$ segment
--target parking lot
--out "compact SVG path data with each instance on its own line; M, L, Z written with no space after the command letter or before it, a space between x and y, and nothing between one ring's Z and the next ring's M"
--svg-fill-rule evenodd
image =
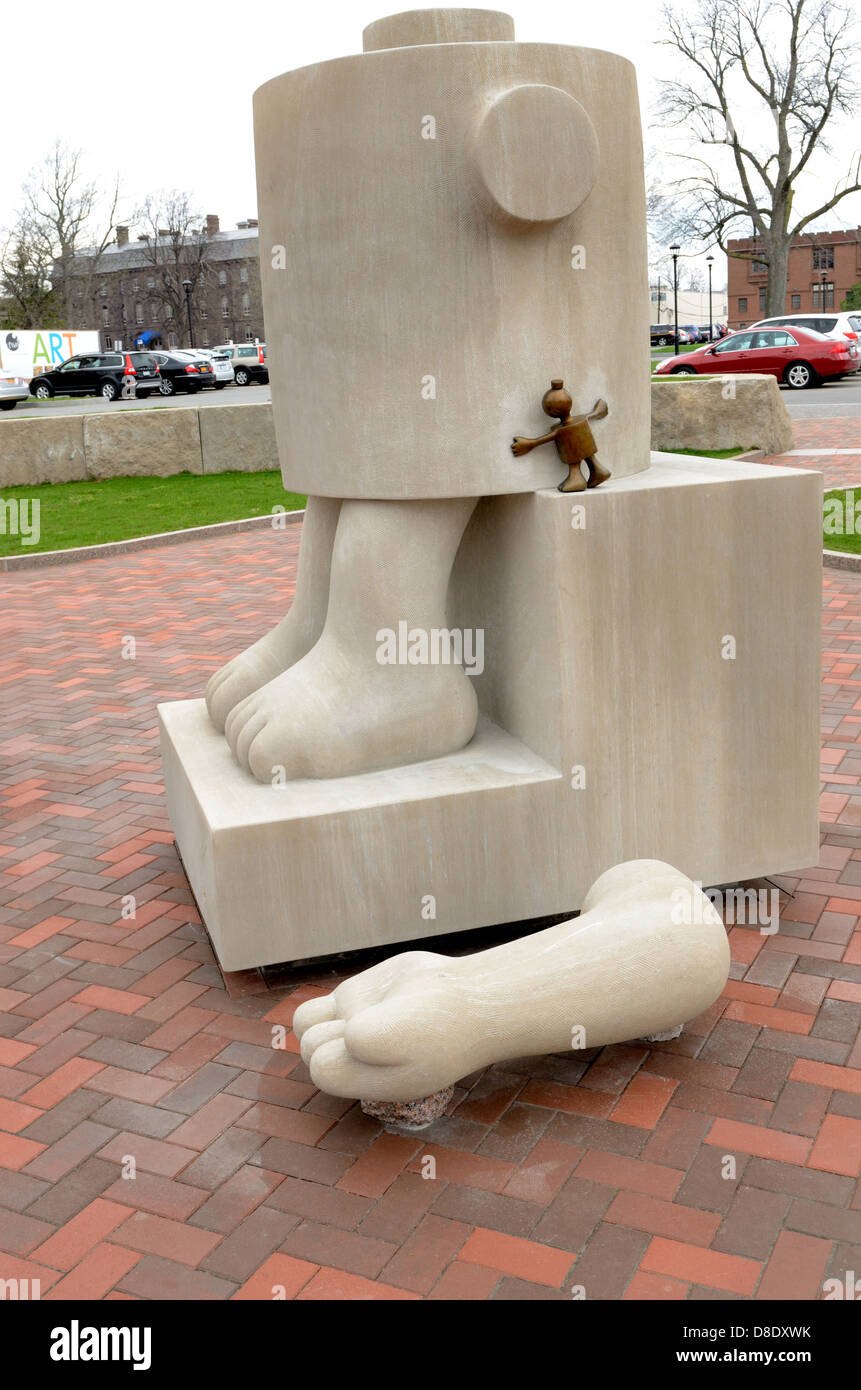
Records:
M52 418L58 415L90 414L126 410L197 407L203 408L229 404L257 404L271 401L269 384L240 387L229 384L222 392L209 389L191 393L179 393L171 397L164 397L157 393L146 399L121 399L115 402L108 402L97 396L74 397L56 397L50 400L21 402L14 410L0 415L0 421L32 417Z

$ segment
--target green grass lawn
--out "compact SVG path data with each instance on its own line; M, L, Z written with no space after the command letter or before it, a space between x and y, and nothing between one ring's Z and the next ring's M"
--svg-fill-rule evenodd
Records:
M291 511L305 507L306 497L284 491L279 471L247 473L237 471L207 476L183 473L170 477L121 478L0 489L0 557L85 546L269 514L275 506ZM33 527L33 502L39 501L39 538L36 544L22 544L22 533ZM21 511L20 503L29 503L29 512Z
M699 457L706 457L718 459L727 459L735 457L747 451L737 447L721 450L711 450L699 449L695 450L679 448L668 451L677 454Z
M829 550L861 554L861 488L855 489L834 489L825 492L823 502L823 548ZM831 534L836 525L843 529L843 534ZM827 504L833 499L840 503L839 508Z

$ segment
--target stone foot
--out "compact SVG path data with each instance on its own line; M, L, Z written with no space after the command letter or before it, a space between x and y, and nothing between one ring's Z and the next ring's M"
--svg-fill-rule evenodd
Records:
M448 643L431 640L431 634L447 632L446 597L452 562L476 499L440 501L343 503L334 544L327 616L321 639L301 660L234 706L225 722L225 735L238 762L262 782L345 776L439 757L462 748L472 738L477 720L477 701L471 679L454 660ZM427 634L423 659L410 661L408 634Z
M327 613L332 548L341 504L337 499L309 497L303 523L295 598L288 613L272 630L213 674L206 688L205 696L210 717L216 728L223 732L227 718L235 706L299 661L310 651L321 635Z
M292 1023L315 1085L331 1094L370 1101L404 1102L430 1096L475 1070L513 1057L597 1047L668 1031L705 1010L721 992L728 975L730 961L726 930L712 904L688 878L659 860L624 863L602 875L588 893L580 916L550 929L472 956L453 958L427 952L405 952L344 982L332 994L300 1004Z

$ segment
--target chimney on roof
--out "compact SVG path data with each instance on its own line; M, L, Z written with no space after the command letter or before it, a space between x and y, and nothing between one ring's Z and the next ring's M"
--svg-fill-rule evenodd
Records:
M249 228L258 228L259 224L258 219L254 218L255 219L248 219L247 224Z
M207 214L206 219L206 234L209 238L220 232L220 225L219 216L214 214Z
M116 243L119 248L127 245L129 241L129 226L116 225Z

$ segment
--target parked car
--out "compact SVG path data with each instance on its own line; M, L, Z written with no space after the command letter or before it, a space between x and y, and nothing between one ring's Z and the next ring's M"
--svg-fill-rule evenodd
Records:
M708 329L704 330L694 325L684 325L682 330L687 334L690 342L696 343L708 341Z
M700 325L699 328L703 341L707 342L712 341L718 341L727 334L727 329L725 325L714 323L711 326L711 335L709 325Z
M84 354L70 358L58 366L36 376L29 382L29 393L37 399L49 399L56 395L97 395L108 401L114 401L124 394L143 398L158 390L160 382L158 365L153 355L137 351L124 353L111 351L98 354Z
M672 324L650 326L650 346L674 346L675 339L674 335L675 331ZM689 334L684 329L679 329L679 342L685 344L691 341Z
M755 328L784 326L790 328L795 327L811 329L837 341L841 337L857 342L861 336L861 312L854 311L846 312L834 312L817 313L790 313L762 320L751 326Z
M28 379L0 370L0 410L9 411L13 410L19 401L29 399Z
M772 375L792 389L801 389L814 386L824 379L834 379L854 373L861 364L861 350L857 344L845 340L835 341L815 331L794 327L790 329L744 330L730 335L718 343L667 359L656 370L656 374L730 374L750 372Z
M188 354L197 356L208 362L212 368L212 378L203 382L204 387L212 387L218 391L234 381L234 370L230 356L222 350L214 349L188 349Z
M158 350L152 354L158 364L160 372L160 393L165 396L172 396L178 392L195 393L213 381L214 377L212 365L207 359L192 352L177 349L169 351Z
M266 359L266 344L225 344L218 347L216 351L228 354L234 371L234 380L238 386L245 386L253 383L268 384L269 374Z

